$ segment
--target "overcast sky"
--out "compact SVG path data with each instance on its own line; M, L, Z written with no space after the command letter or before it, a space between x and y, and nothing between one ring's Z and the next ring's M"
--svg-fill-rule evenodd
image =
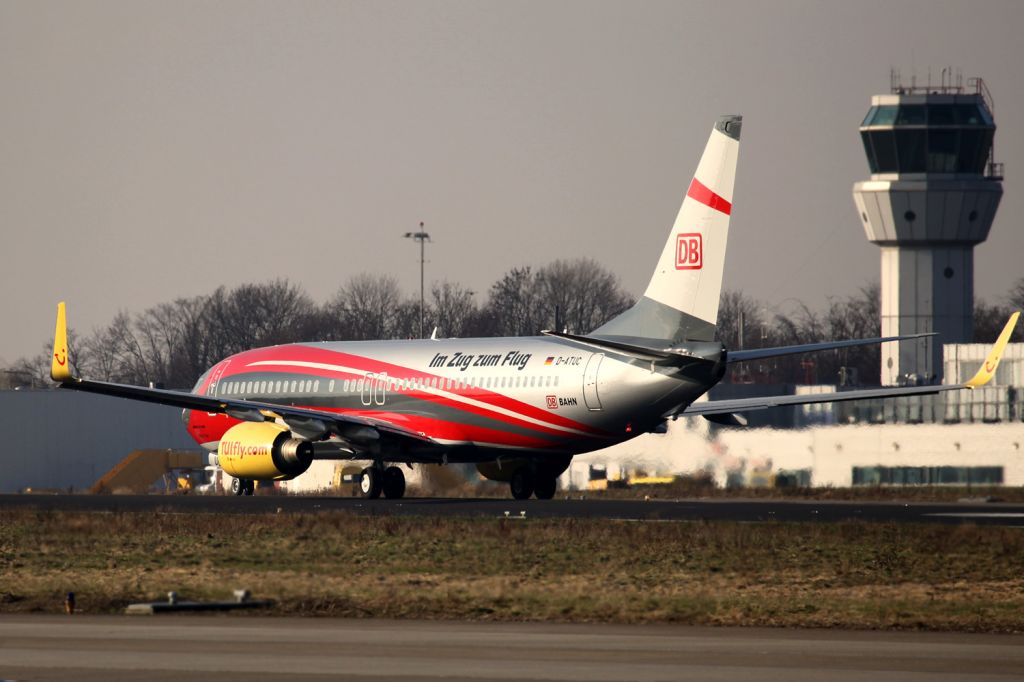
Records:
M0 232L2 236L0 361L37 353L52 333L55 303L67 298L72 327L87 333L122 309L137 312L157 303L252 281L286 277L323 302L354 272L394 273L408 295L418 293L418 248L400 236L423 220L434 241L428 247L427 281L446 278L474 288L479 303L499 274L517 265L539 265L558 258L591 257L613 270L632 294L642 293L716 115L737 112L745 116L725 282L786 311L796 297L815 307L879 278L879 249L866 241L851 198L851 184L869 175L857 129L873 95L888 92L890 67L923 81L947 66L986 80L995 101L997 159L1006 163L1005 193L989 241L976 249L976 294L995 301L1024 273L1024 199L1019 178L1024 177L1024 2L494 2L16 2L0 1Z

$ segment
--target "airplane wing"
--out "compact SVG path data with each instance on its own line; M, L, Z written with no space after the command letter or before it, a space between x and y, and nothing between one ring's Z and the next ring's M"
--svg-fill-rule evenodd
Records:
M239 399L198 395L190 392L142 387L124 384L87 380L74 376L70 369L67 340L65 302L58 303L58 311L54 342L54 352L51 364L51 377L62 388L215 413L224 413L239 420L260 422L280 419L286 423L311 432L322 430L345 438L353 428L369 428L376 432L412 441L419 445L435 443L426 435L387 421L362 416Z
M808 395L772 396L714 401L692 404L677 414L683 416L699 416L711 417L770 408L779 406L848 401L875 398L888 398L902 396L935 394L951 390L972 389L985 385L992 379L1007 344L1021 313L1016 311L1011 316L989 353L984 363L970 380L961 384L868 389ZM724 419L724 423L742 424L743 420L738 418L734 423Z
M930 337L938 334L933 332L909 335L835 341L767 348L738 350L729 350L727 357L728 364L780 356L866 345Z

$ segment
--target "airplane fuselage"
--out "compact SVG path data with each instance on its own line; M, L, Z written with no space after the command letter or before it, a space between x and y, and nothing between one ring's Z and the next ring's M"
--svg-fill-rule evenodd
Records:
M709 382L613 352L603 352L554 337L516 337L506 338L306 343L254 349L224 359L203 375L193 392L210 397L240 399L270 404L296 406L327 412L354 414L387 421L429 438L436 446L394 455L394 461L485 461L515 451L537 455L570 455L591 451L632 438L657 426L671 410L689 404L711 387ZM215 449L224 433L239 422L228 415L189 410L186 423L193 438L207 449Z

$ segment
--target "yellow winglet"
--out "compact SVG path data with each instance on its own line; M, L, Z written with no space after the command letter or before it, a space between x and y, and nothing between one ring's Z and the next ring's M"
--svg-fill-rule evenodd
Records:
M65 302L59 302L57 310L57 316L51 365L51 377L54 381L61 382L72 380L73 378L70 368L70 362L68 350Z
M1006 346L1020 316L1020 311L1013 313L989 353L983 365L977 372L964 386L972 389L983 386L992 380Z

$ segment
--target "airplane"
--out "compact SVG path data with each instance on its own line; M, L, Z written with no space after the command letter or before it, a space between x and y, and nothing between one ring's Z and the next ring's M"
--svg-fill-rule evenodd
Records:
M191 392L92 381L73 374L68 353L65 303L58 303L51 377L63 388L181 407L189 434L211 453L210 460L233 478L231 488L236 495L253 495L256 482L290 480L305 473L316 458L369 461L360 478L360 491L365 498L402 498L406 478L399 465L473 463L485 478L506 482L514 499L550 499L573 456L617 444L648 432L664 431L667 420L696 414L723 424L744 424L742 413L777 406L937 393L982 386L992 378L1020 313L1013 314L978 373L965 384L866 389L824 394L694 402L721 380L730 364L776 356L919 338L923 334L729 351L716 337L716 323L724 269L742 118L733 114L717 120L644 294L630 309L588 333L549 330L532 337L441 339L300 343L253 349L222 359L200 377Z

